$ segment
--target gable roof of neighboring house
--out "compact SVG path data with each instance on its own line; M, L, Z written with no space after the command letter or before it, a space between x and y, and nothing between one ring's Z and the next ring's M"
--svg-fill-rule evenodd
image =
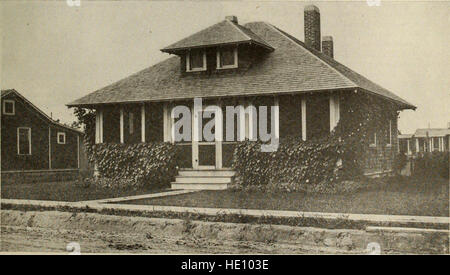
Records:
M2 98L8 95L13 94L21 99L27 104L40 115L43 119L52 124L73 131L84 134L83 133L83 132L77 129L68 126L58 122L54 120L33 104L22 95L14 89L9 89L5 90L1 90L1 98Z
M417 129L415 133L414 132L414 137L443 137L449 135L450 135L450 129L444 128L425 128L421 129Z
M266 22L253 22L245 25L246 28L259 37L276 50L265 55L244 72L226 75L198 75L182 76L180 72L180 57L172 57L123 79L89 94L68 104L68 106L91 106L99 104L190 99L197 97L218 97L241 96L330 91L341 89L353 90L358 89L379 96L396 103L403 109L415 109L415 106L350 69L331 58L319 52L309 48L302 42Z
M254 43L270 51L274 50L269 44L249 29L227 19L198 32L171 45L160 50L169 53L185 49L204 47L209 47L221 45L244 43Z

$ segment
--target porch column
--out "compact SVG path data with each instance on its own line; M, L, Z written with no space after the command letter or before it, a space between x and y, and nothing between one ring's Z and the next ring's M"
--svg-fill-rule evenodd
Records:
M307 128L306 121L306 100L305 96L302 96L301 103L301 118L302 136L302 140L305 141L306 141L307 137L307 131L306 133Z
M191 115L192 123L191 121L192 129L192 163L193 169L198 169L198 153L199 130L199 126L198 119L199 121L198 113L196 109L193 104L191 108Z
M169 111L169 104L168 102L164 102L163 109L163 122L164 128L163 132L164 136L164 142L171 142L172 133L171 126L171 115Z
M120 143L124 143L124 111L122 105L120 108Z
M96 143L103 143L103 111L99 109L97 109L96 114L96 132L95 139Z
M336 127L338 122L340 118L340 111L339 100L339 96L334 94L331 94L330 97L329 106L330 112L330 132Z
M222 151L223 131L223 117L222 110L221 106L222 104L219 100L216 105L220 108L219 109L215 114L215 133L216 153L216 169L221 169L222 167Z
M246 136L246 125L245 104L245 100L241 99L240 99L238 103L239 112L238 119L239 119L238 123L239 139L236 140L240 141L244 141Z
M275 126L274 124L275 133L275 137L278 141L279 139L279 98L280 97L276 96L274 98L274 120Z
M145 129L145 105L144 103L141 107L141 142L145 143L145 134L146 136Z
M411 140L407 139L407 155L410 155L411 154L410 147L410 141Z
M415 139L416 143L416 152L417 154L420 150L419 145L419 139L417 138Z

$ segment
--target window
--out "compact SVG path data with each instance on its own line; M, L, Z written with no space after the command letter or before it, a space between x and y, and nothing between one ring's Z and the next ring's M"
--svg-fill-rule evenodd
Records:
M392 122L393 121L389 120L388 127L388 129L386 129L386 146L392 146Z
M187 72L196 71L202 71L206 70L206 55L205 51L201 50L192 50L187 53L186 58L186 70Z
M4 100L3 103L3 114L8 115L14 115L15 113L15 101L13 100Z
M66 137L65 132L58 132L57 135L57 143L60 144L66 144Z
M129 133L130 135L134 133L134 113L130 112L129 115Z
M377 143L377 133L375 132L370 135L369 136L369 146L372 147L376 147Z
M237 68L238 66L238 56L237 47L225 47L221 48L218 48L217 53L217 69Z
M31 128L25 127L18 127L17 130L17 141L18 155L31 155Z

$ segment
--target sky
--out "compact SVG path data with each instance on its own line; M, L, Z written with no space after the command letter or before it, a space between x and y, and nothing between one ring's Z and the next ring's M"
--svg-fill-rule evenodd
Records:
M168 45L220 21L227 15L236 15L241 24L253 21L267 21L303 41L303 10L305 5L314 4L321 10L321 35L332 35L334 40L334 51L335 59L417 106L417 111L406 110L400 113L399 130L403 133L412 133L417 128L433 127L438 128L446 127L450 119L450 20L450 2L391 2L382 0L380 6L369 6L366 1L353 2L249 1L209 1L91 1L81 0L81 7L70 6L64 1L4 1L0 3L1 64L0 89L14 88L46 113L66 123L74 122L73 110L67 108L65 104L152 65L169 57L158 50Z

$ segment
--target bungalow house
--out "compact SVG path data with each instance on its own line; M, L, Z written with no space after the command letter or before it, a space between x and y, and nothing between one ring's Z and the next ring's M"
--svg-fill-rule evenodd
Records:
M57 122L43 112L14 89L1 90L1 182L29 182L67 180L72 179L77 175L80 168L88 164L83 150L83 132Z
M273 112L269 112L269 127L277 140L292 136L307 140L329 135L336 126L346 105L346 98L362 94L372 96L385 103L394 105L397 111L405 109L416 109L413 105L336 61L333 57L333 38L325 35L321 41L320 14L318 7L311 5L304 9L305 41L301 41L267 22L253 22L241 25L235 16L228 16L222 21L162 49L161 52L176 55L72 102L67 106L96 109L96 143L130 143L160 141L171 142L183 148L184 155L182 169L171 188L189 188L196 184L203 188L226 188L232 174L230 170L234 146L239 140L261 138L255 134L254 116L262 117L258 108L238 117L236 122L220 118L216 121L215 139L207 141L194 138L206 121L205 109L195 110L194 101L200 97L203 101L203 106L212 105L220 106L225 114L227 106L273 106ZM393 157L397 152L397 116L383 122L384 129L374 129L371 135L371 145L367 147L366 173L378 173L391 171ZM172 110L179 105L185 106L194 114L192 120L192 141L178 141L175 137L175 120ZM224 135L230 126L238 140L223 140L216 137Z
M399 135L400 152L406 153L410 155L414 153L435 152L450 152L450 123L448 123L448 128L421 128L416 130L414 134L404 135Z

